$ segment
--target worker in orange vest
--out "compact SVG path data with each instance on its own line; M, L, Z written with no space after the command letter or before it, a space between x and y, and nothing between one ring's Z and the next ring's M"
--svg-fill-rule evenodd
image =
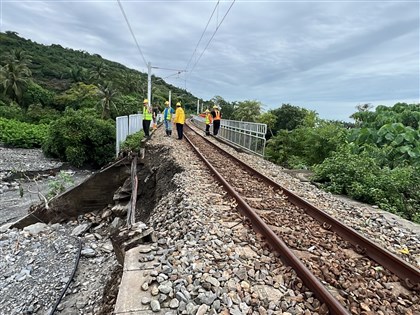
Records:
M212 109L211 114L213 118L213 135L216 136L217 136L220 127L221 117L221 113L217 105L214 105L213 107L213 111Z

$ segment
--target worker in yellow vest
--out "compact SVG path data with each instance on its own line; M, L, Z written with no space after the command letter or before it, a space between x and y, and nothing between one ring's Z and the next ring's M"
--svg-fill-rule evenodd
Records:
M165 126L166 134L166 135L170 137L172 134L172 119L173 115L175 112L173 108L170 105L169 101L166 101L165 103L166 107L163 113L163 118Z
M179 101L176 105L176 109L175 114L174 123L176 126L178 136L178 140L182 140L183 136L183 128L185 121L185 113L181 106L181 104Z
M143 129L146 137L150 137L150 133L149 132L152 119L152 110L150 106L149 105L148 99L144 99L143 104L143 122L142 120L143 125Z
M206 130L206 136L210 135L210 127L213 119L211 114L209 110L207 109L206 108L205 115L205 121L206 127L205 132Z

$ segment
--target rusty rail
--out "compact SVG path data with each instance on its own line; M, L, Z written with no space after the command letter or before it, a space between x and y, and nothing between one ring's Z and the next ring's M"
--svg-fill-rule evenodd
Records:
M317 296L317 297L327 305L331 314L336 315L350 314L326 288L294 254L287 246L269 227L259 216L221 175L207 160L185 134L184 135L186 139L194 149L199 156L214 174L218 180L225 188L236 200L238 203L239 208L250 220L255 230L265 236L269 245L273 247L289 265L293 267L296 272L308 288L312 290Z
M410 264L404 261L392 253L376 244L353 229L345 225L325 212L295 194L254 169L231 154L223 150L210 141L204 139L216 148L237 162L251 173L275 188L281 189L288 198L290 202L306 211L311 216L326 227L327 227L355 246L358 250L392 272L400 278L405 286L416 291L420 291L420 271Z

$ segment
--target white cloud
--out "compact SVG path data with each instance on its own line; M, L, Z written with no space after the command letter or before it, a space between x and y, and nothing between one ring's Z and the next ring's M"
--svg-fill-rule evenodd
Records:
M387 2L351 1L322 2L312 1L299 2L283 1L273 2L237 1L234 5L192 73L188 73L187 89L197 96L206 99L218 94L230 101L250 99L260 100L268 108L274 108L284 103L288 103L317 110L320 114L329 118L349 116L358 103L407 100L420 102L419 62L420 12L418 2L400 1ZM99 54L103 57L143 71L146 67L136 47L116 1L63 1L9 2L3 1L1 31L14 30L24 37L45 44L55 44ZM182 69L186 67L215 5L216 1L121 1L130 23L146 59L155 66ZM189 67L194 65L232 2L221 1ZM186 84L182 76L173 76L166 81L183 88ZM156 70L154 74L164 77L174 73Z

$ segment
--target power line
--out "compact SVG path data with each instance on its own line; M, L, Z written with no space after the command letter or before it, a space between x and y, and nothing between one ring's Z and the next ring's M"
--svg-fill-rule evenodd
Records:
M146 60L139 45L134 33L129 22L124 10L120 1L121 0L117 0L118 3L125 20L129 29L134 40L138 50L146 66L146 69L148 66L147 62Z
M217 7L218 7L220 0L218 0L212 13L199 40L188 62L186 67L184 68L187 70L193 57L196 52L199 45L204 35L211 20L215 12Z
M179 76L181 73L181 71L179 71L175 73L165 77L162 79L165 80L166 79L174 76L177 75Z
M166 68L154 66L151 67L154 69L166 70L173 71L184 72L187 70L174 69L170 68Z
M236 0L233 0L230 6L227 11L223 17L221 21L217 26L213 34L202 52L189 73L189 75L192 73L198 63L214 37L217 31L225 19L227 15L231 9Z

